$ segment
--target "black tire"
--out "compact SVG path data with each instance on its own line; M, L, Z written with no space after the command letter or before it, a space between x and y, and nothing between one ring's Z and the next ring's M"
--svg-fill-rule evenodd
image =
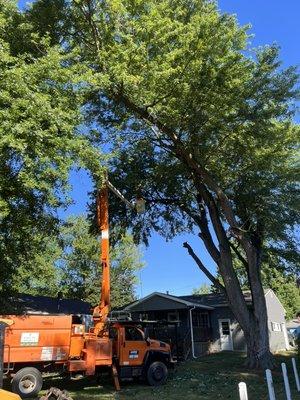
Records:
M168 371L167 367L164 363L159 361L155 361L149 365L149 367L147 371L147 380L149 385L152 386L157 386L162 385L166 382L168 375Z
M37 396L41 389L43 384L43 380L41 372L37 369L32 367L27 367L19 370L14 376L12 380L12 388L13 392L17 394L22 398L29 398Z

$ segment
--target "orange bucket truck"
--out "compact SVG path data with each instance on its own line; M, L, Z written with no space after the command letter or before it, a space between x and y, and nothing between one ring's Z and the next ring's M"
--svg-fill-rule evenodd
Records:
M94 325L86 333L85 324L74 323L79 321L71 315L44 315L0 316L0 320L6 322L4 353L4 373L12 379L12 390L23 398L36 396L42 387L42 372L65 371L71 375L94 376L104 367L111 368L116 389L119 389L119 378L129 380L137 377L147 380L150 385L160 385L166 381L169 369L174 364L171 355L170 346L163 342L150 339L145 331L140 328L138 322L132 322L129 317L121 319L110 319L110 278L109 245L108 194L109 189L129 205L136 208L122 196L118 190L107 181L98 193L97 204L97 217L99 228L101 232L101 257L102 273L101 298L98 306L94 308L93 317ZM138 209L143 209L143 204L138 204Z

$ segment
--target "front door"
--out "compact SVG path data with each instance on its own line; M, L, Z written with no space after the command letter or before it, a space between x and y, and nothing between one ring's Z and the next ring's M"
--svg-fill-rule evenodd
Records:
M221 351L228 350L232 351L233 349L232 332L231 330L230 319L219 319L219 325L220 339Z

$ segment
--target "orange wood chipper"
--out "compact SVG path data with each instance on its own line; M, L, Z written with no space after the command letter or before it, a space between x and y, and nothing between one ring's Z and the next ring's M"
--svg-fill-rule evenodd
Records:
M171 354L170 346L166 343L150 339L145 331L134 322L109 318L110 308L110 278L109 245L108 196L109 187L118 196L128 204L132 206L108 181L98 193L97 204L97 215L98 223L101 233L101 248L102 282L100 304L93 310L93 327L86 331L84 324L78 324L75 318L71 315L44 315L0 316L0 320L8 324L5 334L4 361L4 373L12 379L12 390L23 398L35 396L43 386L42 372L65 371L71 375L90 376L96 375L103 367L111 368L116 389L119 389L119 380L138 378L146 379L150 385L159 385L167 381L168 369L174 365Z

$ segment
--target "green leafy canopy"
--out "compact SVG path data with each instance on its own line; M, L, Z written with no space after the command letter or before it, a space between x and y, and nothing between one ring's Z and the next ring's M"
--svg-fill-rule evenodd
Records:
M83 66L75 62L78 55L74 52L66 54L59 47L50 47L47 38L40 38L16 7L13 2L0 1L0 185L0 241L1 267L0 291L11 287L14 272L19 265L26 263L28 267L32 266L31 260L37 252L41 253L45 247L45 238L54 233L57 225L56 209L69 203L68 192L69 188L68 179L71 168L82 167L87 168L96 181L101 175L101 153L91 145L88 135L80 127L82 120L81 108L88 86L88 72ZM22 55L16 51L16 40L24 33L24 46ZM35 50L35 54L29 52L32 46ZM17 35L13 37L14 28Z
M88 220L83 215L68 218L64 225L60 227L59 235L48 241L45 251L41 254L37 254L33 261L36 265L34 277L26 264L19 266L14 282L14 289L21 293L28 293L36 295L47 295L56 297L58 293L66 298L78 299L90 302L94 306L98 304L100 299L101 279L100 246L98 235L91 234ZM111 263L111 301L112 307L120 307L135 300L135 290L138 282L137 273L143 267L142 254L139 247L135 245L130 235L124 235L111 249L110 255Z

